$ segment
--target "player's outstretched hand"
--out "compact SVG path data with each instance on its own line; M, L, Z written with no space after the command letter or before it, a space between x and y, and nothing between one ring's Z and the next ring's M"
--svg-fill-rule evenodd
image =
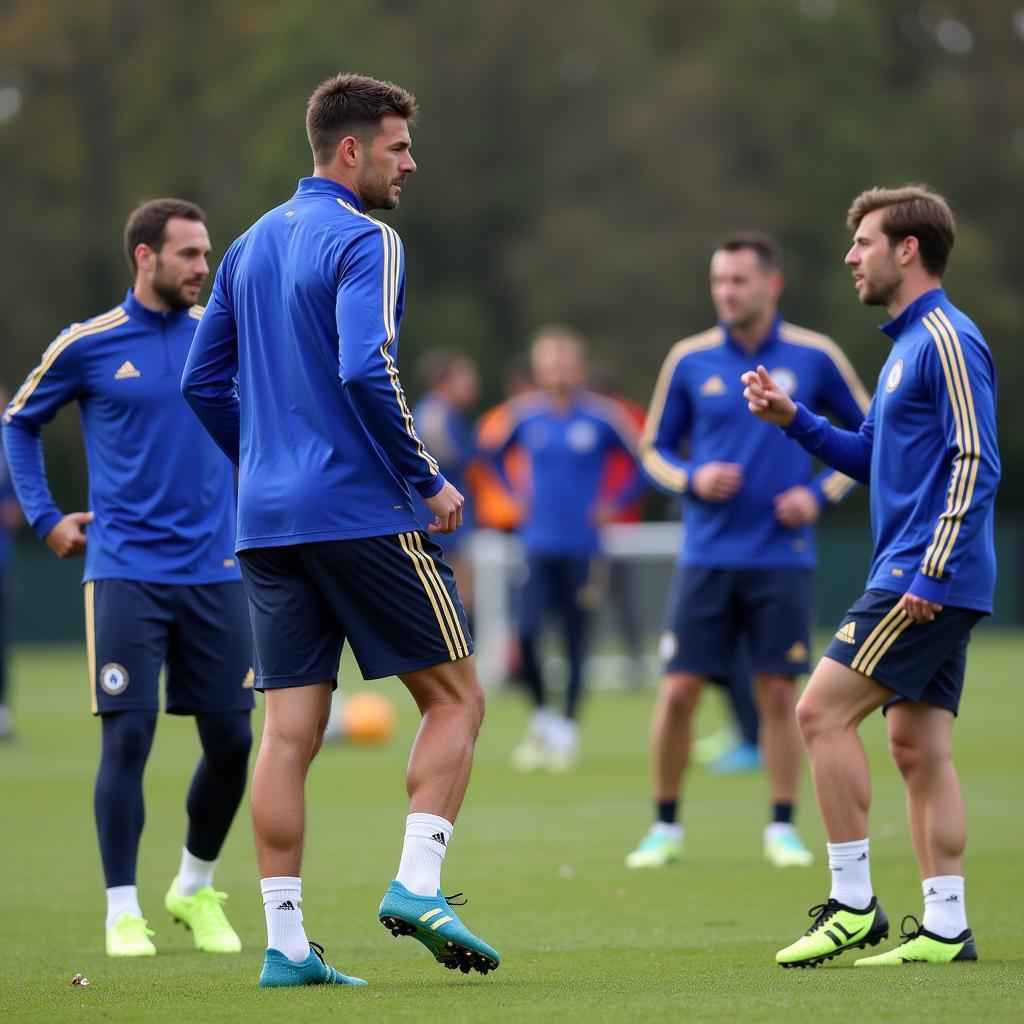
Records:
M941 611L943 606L911 594L905 593L898 604L913 622L920 624L934 620L937 613Z
M742 465L733 463L711 461L703 464L693 472L692 490L701 499L711 502L724 502L733 497L742 485L743 479Z
M817 498L810 488L803 485L795 485L774 497L774 508L776 519L783 525L791 529L795 529L816 523L820 515L820 506Z
M447 480L441 490L431 498L424 499L426 504L435 517L433 522L428 525L428 530L431 534L436 533L450 534L462 525L463 516L464 496Z
M796 405L789 396L772 379L763 365L759 365L756 371L748 371L742 375L741 382L746 386L742 396L748 400L748 409L757 417L767 422L786 428L792 421L796 412Z
M86 549L87 537L82 527L92 521L95 515L92 511L71 513L63 517L49 532L45 538L45 542L60 558L68 558L82 555Z

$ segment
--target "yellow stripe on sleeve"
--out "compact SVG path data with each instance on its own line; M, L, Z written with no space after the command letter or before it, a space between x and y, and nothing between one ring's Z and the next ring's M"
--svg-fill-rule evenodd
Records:
M129 319L122 307L117 307L87 323L74 325L50 344L44 352L39 365L33 369L15 395L4 416L4 422L8 423L23 409L45 375L59 357L70 345L84 337L101 333L119 326Z
M680 341L671 349L662 366L656 383L639 443L639 455L641 463L649 475L667 489L679 493L684 493L689 485L688 474L683 468L674 465L657 451L655 442L676 368L681 360L692 353L721 345L724 339L722 330L716 327L699 335Z
M954 468L948 491L946 507L936 526L932 543L927 550L922 565L922 573L940 579L959 532L963 518L972 500L980 462L980 440L971 390L959 337L941 309L937 308L922 319L933 338L945 378L955 421L958 452L954 460Z

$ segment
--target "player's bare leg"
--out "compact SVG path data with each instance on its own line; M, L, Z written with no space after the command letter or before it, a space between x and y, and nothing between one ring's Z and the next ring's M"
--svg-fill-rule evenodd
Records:
M766 859L776 867L805 867L813 864L814 858L801 839L792 820L798 793L803 747L795 713L797 697L795 676L764 672L754 675L754 695L761 722L760 747L768 778L773 808L772 819L764 830L764 851Z
M959 781L953 762L951 736L954 717L950 711L931 704L905 701L893 705L887 712L890 751L907 787L909 825L922 878L940 875L962 876L966 834L963 801Z
M893 695L890 691L863 675L831 659L822 657L797 705L797 721L808 752L815 789L827 836L831 843L843 843L866 838L871 791L868 763L858 733L858 728L863 719Z
M692 673L670 673L663 678L650 727L650 741L655 797L658 801L675 800L678 796L684 774L689 764L692 735L692 722L703 685L703 677Z
M657 815L655 822L636 848L625 859L628 868L660 868L677 861L682 853L682 829L677 820L677 803L683 778L689 764L692 739L692 722L703 685L703 678L695 673L673 672L663 677L650 726L650 755Z
M320 747L330 710L332 683L324 682L316 685L265 690L265 723L252 779L251 798L256 850L261 877L276 876L298 876L300 872L305 821L304 786L309 767Z
M400 676L419 706L422 719L409 759L406 779L410 805L398 874L383 897L377 916L395 936L409 935L417 939L447 968L486 973L497 968L501 959L493 948L478 938L462 923L440 890L440 871L469 780L475 744L484 714L484 700L472 656Z

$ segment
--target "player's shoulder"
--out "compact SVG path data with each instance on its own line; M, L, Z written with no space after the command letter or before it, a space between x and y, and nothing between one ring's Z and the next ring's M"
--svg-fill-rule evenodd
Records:
M969 363L978 359L994 365L991 351L979 327L969 316L953 304L943 295L924 309L917 323L923 351L929 352L933 349L959 351Z
M95 339L123 330L130 320L128 313L123 305L117 305L111 309L80 322L73 323L64 328L49 345L47 354L56 356L74 347L77 353L88 349Z
M514 426L529 419L546 415L551 412L551 402L541 391L533 391L509 399L506 404L509 421Z
M194 304L193 306L189 307L188 312L189 317L194 320L197 321L201 320L206 307L202 304Z
M820 353L835 362L846 362L847 357L839 345L830 336L784 320L778 326L778 338L785 343L812 352Z
M682 362L701 353L712 351L724 345L726 338L725 332L719 324L706 330L679 340L670 349L665 358L665 366L675 368Z
M596 392L587 390L580 393L578 397L578 406L582 411L591 416L617 427L627 423L632 425L632 421L622 404L614 399Z

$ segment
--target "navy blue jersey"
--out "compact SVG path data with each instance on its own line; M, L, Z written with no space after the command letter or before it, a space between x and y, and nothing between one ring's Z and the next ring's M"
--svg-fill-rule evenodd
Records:
M446 481L417 435L397 370L399 328L404 306L404 256L396 231L363 213L358 196L329 179L303 178L294 197L267 213L233 243L222 262L182 378L182 392L217 443L239 465L238 550L399 533L418 529L409 486L426 498L438 493Z
M993 358L977 326L948 301L943 290L937 288L922 295L882 329L894 342L882 370L870 412L857 433L841 431L800 405L787 433L829 464L870 485L874 552L866 589L909 592L931 602L990 612L995 582L994 498L1001 470L995 421L996 376Z
M670 493L687 495L684 510L685 532L679 558L680 564L716 568L812 568L816 563L814 532L810 526L790 530L775 518L773 499L796 484L809 486L823 506L839 503L853 485L848 476L829 470L812 477L812 460L774 428L749 416L740 377L754 363L763 363L789 393L817 409L827 409L846 426L855 429L862 423L870 399L847 358L829 338L777 319L768 337L754 353L746 352L722 325L677 343L666 357L654 392L640 445L642 467L655 485ZM692 475L703 463L722 461L742 466L743 485L728 502L705 502L690 490Z
M178 382L202 310L201 306L162 314L139 304L130 290L123 303L106 313L63 331L51 344L10 403L4 417L4 440L12 479L27 520L40 537L45 537L64 515L52 498L45 474L41 431L63 405L75 400L79 404L89 472L88 507L96 516L88 528L84 580L116 578L155 583L203 584L238 579L241 574L234 558L235 496L233 469L182 400Z
M516 494L526 506L520 532L527 552L539 555L589 555L599 549L598 525L594 517L608 452L621 449L636 457L637 429L620 404L589 391L577 394L568 408L557 408L544 393L535 393L510 401L507 434L495 445L496 464L502 473L503 456L510 448L519 447L528 457L529 479L526 493ZM608 497L611 504L620 508L634 502L644 488L640 476L621 493Z

